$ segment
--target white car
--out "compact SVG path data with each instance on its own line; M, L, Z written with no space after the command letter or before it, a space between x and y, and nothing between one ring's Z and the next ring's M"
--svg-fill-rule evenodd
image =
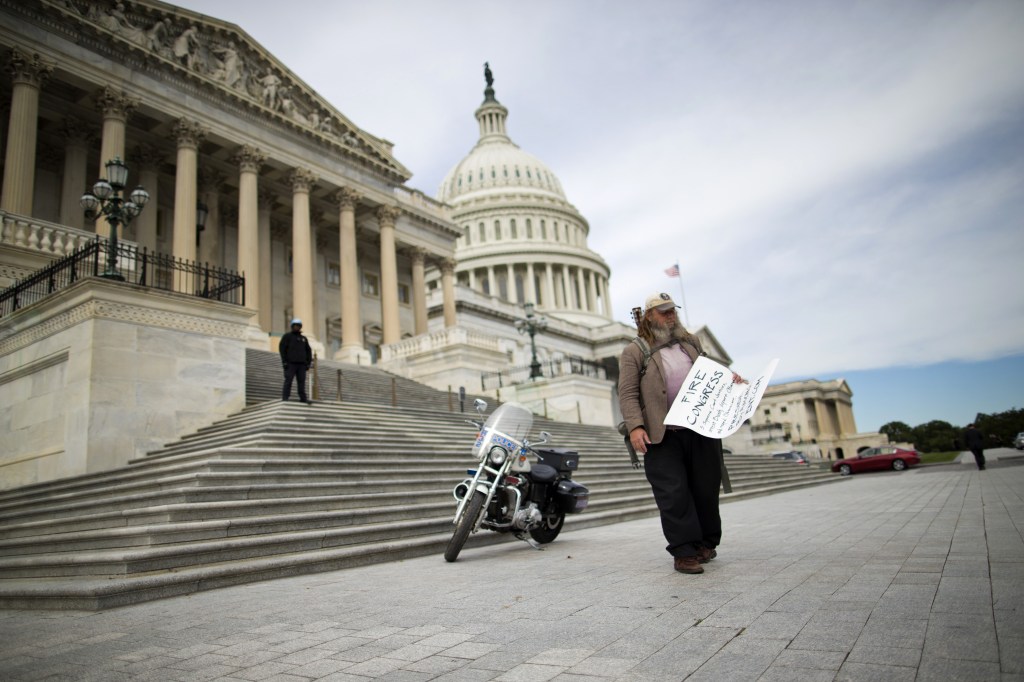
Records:
M1013 442L1015 447L1020 450L1024 450L1024 432L1022 432L1017 434Z

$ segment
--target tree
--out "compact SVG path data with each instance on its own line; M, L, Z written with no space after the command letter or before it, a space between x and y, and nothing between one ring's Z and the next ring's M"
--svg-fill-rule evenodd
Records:
M961 442L961 429L947 422L939 420L934 420L914 427L913 432L915 445L918 450L924 452L940 452L961 449L963 446Z
M899 421L893 421L883 425L878 431L887 436L890 443L896 443L913 442L913 429L906 423Z
M1003 412L989 415L978 413L974 422L976 426L986 437L986 447L1011 446L1016 433L1024 432L1024 409L1014 408Z

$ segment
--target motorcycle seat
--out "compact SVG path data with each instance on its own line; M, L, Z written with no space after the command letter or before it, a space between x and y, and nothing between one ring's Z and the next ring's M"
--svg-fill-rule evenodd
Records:
M529 473L531 480L536 483L550 483L555 481L558 475L558 471L554 467L544 464L533 464Z

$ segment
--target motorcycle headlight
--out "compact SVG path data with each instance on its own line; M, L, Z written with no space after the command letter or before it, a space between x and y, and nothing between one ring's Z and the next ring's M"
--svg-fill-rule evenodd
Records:
M495 446L490 449L488 456L489 460L493 466L499 466L505 462L508 454L506 450L499 446Z

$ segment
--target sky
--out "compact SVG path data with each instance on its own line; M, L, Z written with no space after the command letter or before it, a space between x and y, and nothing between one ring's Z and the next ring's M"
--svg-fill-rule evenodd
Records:
M479 134L473 112L483 99L483 62L490 62L497 97L509 110L507 132L519 146L543 160L558 176L569 199L590 223L588 245L609 263L614 317L629 324L631 308L657 290L680 296L691 326L707 325L734 360L733 369L753 375L779 357L774 381L845 378L852 388L858 430L871 431L894 419L914 425L938 418L962 427L977 414L1024 407L1024 2L993 0L734 1L478 0L294 0L285 7L278 0L188 0L174 3L238 25L358 126L395 144L394 155L415 174L408 184L434 196L445 174L471 150ZM682 276L669 279L662 271L677 262Z

